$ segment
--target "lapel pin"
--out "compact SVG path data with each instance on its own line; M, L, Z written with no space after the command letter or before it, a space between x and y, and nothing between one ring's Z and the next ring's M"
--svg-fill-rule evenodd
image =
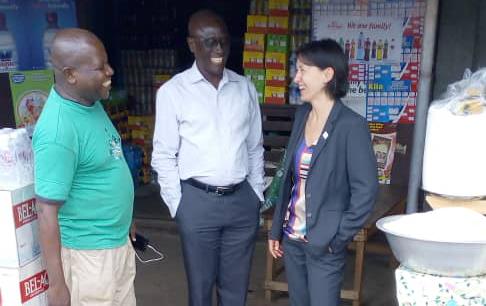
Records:
M322 136L326 141L329 135L327 131L325 131L322 135Z

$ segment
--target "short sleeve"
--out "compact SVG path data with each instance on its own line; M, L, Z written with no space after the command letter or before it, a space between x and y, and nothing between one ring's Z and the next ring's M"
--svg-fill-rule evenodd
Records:
M52 201L65 201L67 198L70 191L76 167L76 156L73 151L57 143L45 143L34 147L35 177L35 192L37 197Z

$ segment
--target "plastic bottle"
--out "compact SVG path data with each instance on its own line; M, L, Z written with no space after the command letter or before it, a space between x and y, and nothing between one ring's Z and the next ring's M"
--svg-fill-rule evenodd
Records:
M364 44L365 47L364 58L365 61L369 61L370 57L370 46L371 44L369 38L367 38Z
M388 57L388 41L389 40L385 39L384 46L383 55L383 59L387 59Z
M356 48L356 44L353 38L351 41L350 55L350 59L354 59L355 57Z
M383 49L384 47L383 42L380 38L377 45L376 59L379 61L381 61L383 58Z
M0 12L0 72L4 72L9 71L16 70L18 66L17 63L18 63L17 50L15 42L12 35L8 30L6 17L4 13Z
M376 41L374 40L373 39L372 46L371 58L374 59L376 58Z
M53 39L55 35L59 30L58 21L58 17L56 12L47 12L46 15L47 27L45 31L44 30L43 41L44 59L45 67L47 68L51 68L52 66L51 58L50 53L50 49L52 42Z
M364 58L364 36L363 32L360 32L358 39L357 48L357 52L356 59L359 60L363 60Z
M350 45L349 40L346 40L345 45L345 55L348 60L350 56Z

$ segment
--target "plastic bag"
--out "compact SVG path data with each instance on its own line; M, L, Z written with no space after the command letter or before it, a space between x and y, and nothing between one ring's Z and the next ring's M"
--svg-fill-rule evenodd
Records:
M433 102L438 106L446 106L453 114L463 116L477 114L481 113L486 110L486 68L481 68L473 74L470 69L466 69L462 80L449 85L443 99Z
M286 150L283 154L281 159L278 165L276 173L272 180L272 181L265 193L265 200L259 212L264 212L275 205L279 195L280 189L283 179L284 166L286 158Z
M5 129L0 129L0 190L12 190L33 183L34 178L33 173L34 166L33 161L33 154L30 139L25 128L15 129L3 128Z

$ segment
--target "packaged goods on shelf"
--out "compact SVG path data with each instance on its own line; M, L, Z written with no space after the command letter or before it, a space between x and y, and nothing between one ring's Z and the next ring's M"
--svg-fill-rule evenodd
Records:
M275 104L285 104L286 100L286 87L280 87L266 86L265 89L265 94L264 103Z
M249 51L264 52L265 48L265 34L254 33L250 33L249 32L245 33L245 41L244 50Z
M263 34L267 32L268 21L268 17L267 16L259 15L248 15L247 18L247 32L254 33L261 33Z

